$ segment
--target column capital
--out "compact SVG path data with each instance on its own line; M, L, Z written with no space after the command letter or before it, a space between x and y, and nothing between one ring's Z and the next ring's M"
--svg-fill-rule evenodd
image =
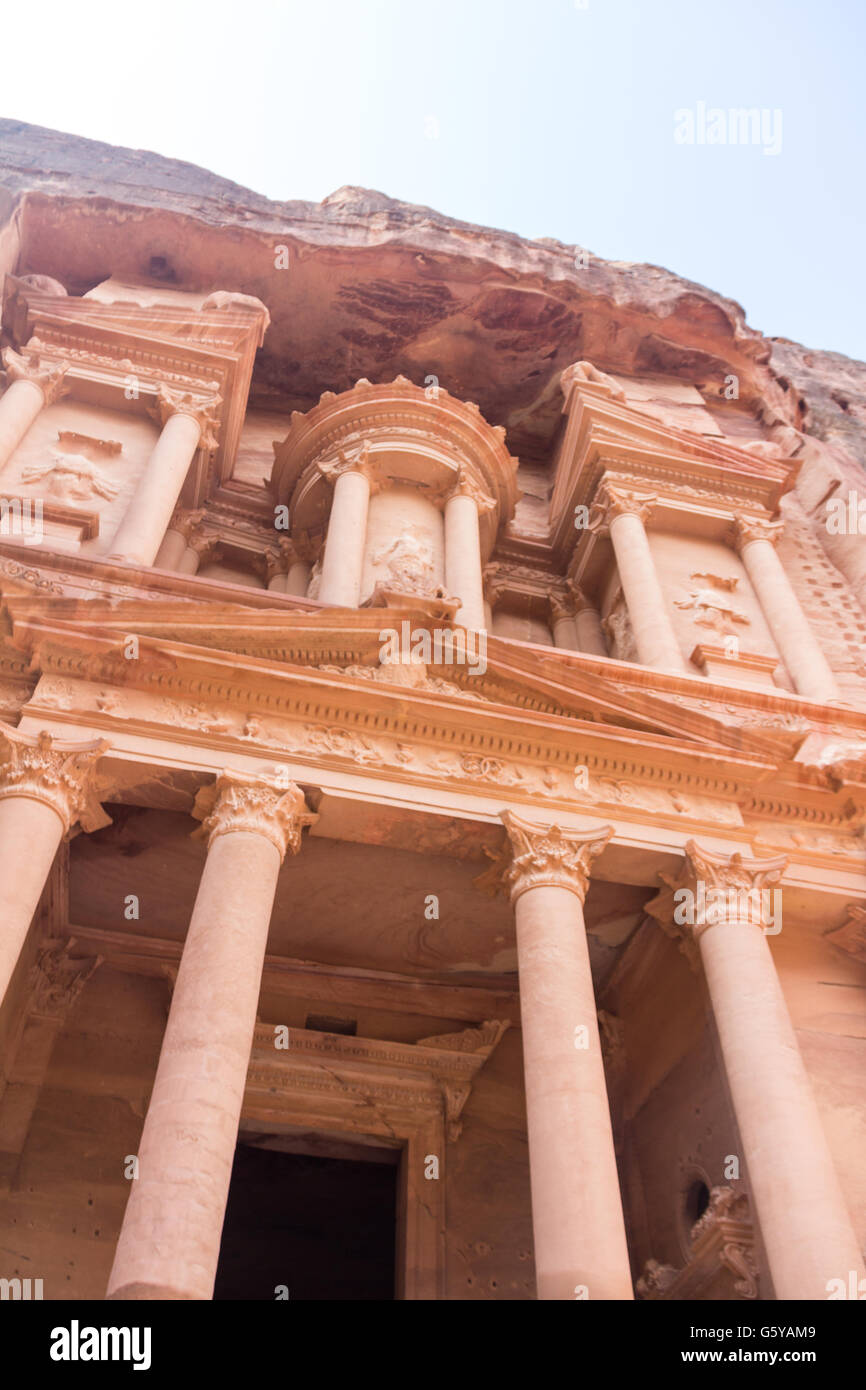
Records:
M665 888L645 906L645 911L658 921L667 934L680 939L681 949L694 966L697 961L695 943L706 929L716 925L752 924L761 929L766 929L767 916L763 894L779 881L788 863L786 856L763 859L746 858L739 851L730 855L700 848L694 840L686 843L684 861L675 875L658 874Z
M280 536L260 556L260 571L265 577L266 583L270 583L274 577L287 575L292 566L297 563L306 563L306 558L302 555L299 547L293 539L287 536Z
M77 822L85 832L99 829L111 823L101 805L95 789L95 765L109 744L103 740L73 742L55 738L45 730L34 736L4 725L0 729L0 750L4 759L0 766L0 798L23 797L40 801L56 811L67 835Z
M282 786L272 779L227 770L197 793L192 814L203 823L193 833L193 837L206 839L208 847L221 835L237 832L255 833L270 840L278 850L282 862L287 852L294 854L299 851L303 827L313 825L319 817L308 810L303 792L292 782Z
M365 440L353 447L337 446L335 455L316 460L316 467L321 476L334 487L340 477L347 473L357 473L365 477L372 491L377 489L381 481L377 467L373 458L369 441Z
M493 510L496 505L495 499L486 492L480 482L467 469L460 467L456 479L447 486L443 496L445 504L454 498L462 496L469 497L475 502L479 515L483 515Z
M777 543L783 533L784 525L782 521L750 516L744 513L736 513L734 520L734 547L739 555L747 545L756 541L769 541L773 546Z
M220 539L219 535L199 524L191 527L187 536L187 547L196 552L199 558L199 564L207 563L219 558L220 544Z
M508 584L498 564L494 562L486 566L482 573L483 597L494 609L508 589Z
M1 355L10 381L28 381L39 389L43 396L45 406L51 405L69 391L64 379L70 365L67 361L53 362L44 361L34 339L33 346L26 355L17 353L11 348L4 348Z
M181 506L176 508L166 529L180 534L188 544L190 536L194 529L198 527L205 517L207 511L203 508L192 510Z
M568 590L571 596L572 607L575 614L588 610L597 611L597 605L595 601L588 597L584 590L578 585L569 579L568 584Z
M564 592L553 591L549 596L549 603L552 620L557 621L575 616L576 607L570 591Z
M199 445L211 452L217 447L219 427L218 409L223 399L218 395L203 397L195 395L191 392L159 385L151 412L163 427L174 415L184 415L194 420L198 424L201 434Z
M603 534L610 530L611 523L619 517L625 515L633 515L638 517L642 523L646 522L657 499L656 495L636 492L604 479L596 492L591 509L587 529L598 534Z
M527 890L538 887L563 887L576 894L583 903L588 886L591 862L603 849L613 833L612 826L598 826L586 831L563 830L560 826L538 824L524 820L508 810L500 814L508 836L508 843L487 872L475 881L477 886L491 894L502 888L507 890L513 903Z

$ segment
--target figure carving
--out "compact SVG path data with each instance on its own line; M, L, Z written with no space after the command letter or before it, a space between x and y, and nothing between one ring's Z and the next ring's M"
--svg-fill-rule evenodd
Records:
M429 594L434 587L435 575L433 550L429 540L409 528L401 535L373 551L371 557L372 564L377 573L377 579L381 584L385 578L391 587L407 593ZM384 576L380 571L384 568Z
M51 461L31 463L22 470L21 483L29 485L48 479L47 493L62 502L72 503L92 501L95 495L109 501L114 499L120 491L120 485L110 480L89 460L82 454L68 454L58 449L51 449Z

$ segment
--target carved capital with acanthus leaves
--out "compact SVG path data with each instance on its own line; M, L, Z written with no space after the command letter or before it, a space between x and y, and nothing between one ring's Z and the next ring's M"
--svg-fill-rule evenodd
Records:
M665 888L645 906L645 911L657 920L665 932L679 942L681 950L695 970L698 963L697 942L704 931L713 926L749 924L764 930L768 930L768 916L765 895L780 880L788 861L785 856L763 859L746 858L740 852L728 855L702 849L694 840L686 844L683 864L676 875L658 874Z
M553 591L549 597L549 602L551 618L555 622L565 619L569 619L575 617L575 606L570 592Z
M109 745L103 740L73 742L57 739L44 730L34 736L3 725L0 729L0 747L4 760L0 765L0 799L19 797L40 801L56 812L67 835L77 823L86 831L92 831L110 824L110 819L102 809L95 788L95 771L98 760Z
M494 510L496 506L495 499L489 496L481 484L468 469L461 467L455 480L448 488L443 496L445 504L457 497L467 497L475 502L479 517Z
M757 541L765 541L775 546L783 533L784 527L782 520L773 521L768 518L753 517L743 513L737 513L735 517L733 542L737 553L741 554L746 546Z
M635 492L605 480L601 484L596 493L591 507L587 529L599 535L609 532L613 522L625 515L636 516L644 525L658 499L655 495Z
M24 354L20 354L9 348L2 350L2 359L10 382L25 381L37 387L42 394L45 407L52 404L68 392L68 387L65 383L65 377L70 365L67 361L52 362L44 360L43 355L36 346L36 340L32 340L32 347Z
M565 830L555 825L538 825L524 820L508 810L500 814L509 839L503 853L495 859L489 870L474 882L480 889L492 894L501 888L508 892L513 903L525 892L536 887L563 887L576 894L582 903L586 897L592 860L602 851L613 833L612 826L601 826L585 831Z
M195 528L199 526L204 519L206 512L204 508L194 509L179 507L174 511L167 530L173 531L181 535L188 543L191 534Z
M194 838L206 838L209 847L218 836L239 832L253 833L270 840L277 849L282 860L287 853L296 854L300 848L302 829L315 823L319 817L308 809L303 792L296 784L290 782L281 786L278 780L227 771L197 793L192 814L203 823L193 832Z
M338 446L334 455L316 460L316 468L323 478L333 486L345 473L357 473L366 478L372 492L377 491L381 481L373 456L369 441L365 440L353 446Z
M219 408L222 402L219 395L199 396L190 392L160 385L156 394L156 400L151 412L163 427L176 415L187 416L198 424L200 431L199 447L209 451L216 449L218 443L219 423Z
M597 603L587 596L583 589L572 581L568 581L568 588L571 596L572 608L575 614L588 610L597 611Z

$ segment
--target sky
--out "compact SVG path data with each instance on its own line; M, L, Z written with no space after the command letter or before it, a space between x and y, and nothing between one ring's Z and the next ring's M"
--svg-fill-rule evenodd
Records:
M359 185L475 223L581 246L602 258L658 264L740 302L753 328L866 359L866 176L866 0L305 0L78 0L4 6L0 115L189 161L273 198L320 200L343 185ZM735 110L755 111L742 128Z

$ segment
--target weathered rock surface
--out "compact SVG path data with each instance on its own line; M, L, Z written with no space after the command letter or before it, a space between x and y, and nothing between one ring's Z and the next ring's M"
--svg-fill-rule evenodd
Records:
M110 276L199 291L232 288L264 299L274 319L254 378L253 403L271 408L307 410L325 389L344 390L363 374L375 382L403 373L421 383L430 375L461 398L476 400L490 422L506 424L511 449L525 458L546 458L559 418L558 372L582 356L611 372L672 374L696 384L727 418L748 414L784 435L791 426L831 445L851 461L866 456L866 366L836 354L809 351L784 340L769 340L748 326L740 305L656 266L609 262L549 238L529 241L357 188L342 188L320 203L274 202L192 165L141 151L131 151L10 120L0 120L0 240L5 270L61 276L69 292L80 294ZM722 393L727 375L739 377L739 399L733 409ZM802 442L788 435L786 453Z

